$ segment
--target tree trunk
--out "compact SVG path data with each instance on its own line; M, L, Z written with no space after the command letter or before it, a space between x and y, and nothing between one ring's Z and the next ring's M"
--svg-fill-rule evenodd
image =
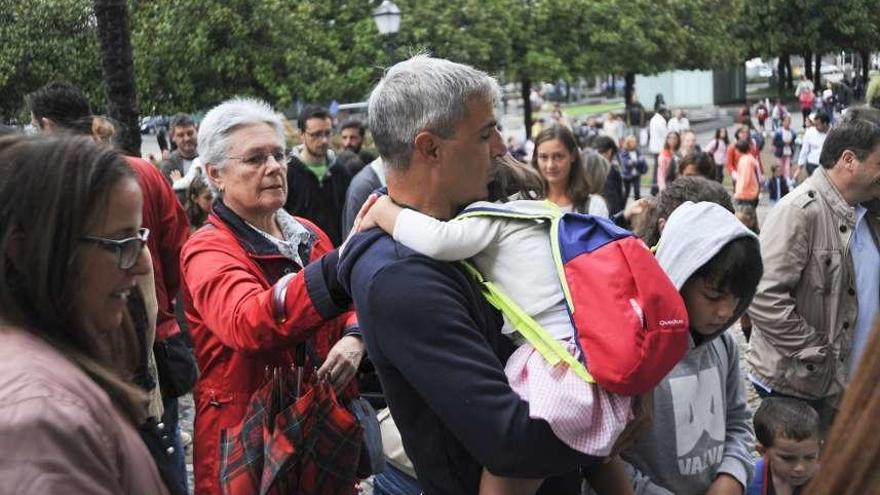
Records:
M793 72L791 62L791 55L786 53L785 58L785 62L787 73L787 89L792 90L794 89Z
M632 105L634 98L635 94L634 90L635 86L635 74L632 72L627 72L624 74L625 88L624 94L625 98L625 103L627 107Z
M777 93L779 98L782 99L784 94L786 79L786 75L785 54L779 55L777 66Z
M521 88L521 96L523 100L523 110L525 130L525 141L529 140L532 136L530 135L531 131L532 111L530 98L531 86L531 82L528 76L522 76L520 80Z
M804 53L803 57L804 61L804 70L803 74L805 75L807 79L812 80L813 78L813 63L812 52L809 51Z
M138 117L138 107L133 66L133 54L127 2L123 0L94 0L94 7L101 52L105 95L107 102L107 114L117 125L116 143L125 153L140 157L141 137L137 123Z
M816 90L817 95L821 93L822 89L821 84L821 68L822 58L821 54L816 53L815 69L813 75L814 86Z
M863 87L867 87L869 75L870 63L870 55L867 50L863 50L859 52L862 63L861 71L861 75Z

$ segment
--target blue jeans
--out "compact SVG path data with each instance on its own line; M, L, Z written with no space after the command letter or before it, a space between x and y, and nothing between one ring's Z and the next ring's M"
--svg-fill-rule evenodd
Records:
M414 478L396 468L389 463L386 463L386 467L384 471L374 476L373 481L374 486L373 495L420 495L422 491L418 481Z
M185 455L181 440L178 422L179 416L177 398L163 398L163 403L164 411L162 421L168 434L172 436L172 441L174 452L171 456L171 462L177 484L182 489L181 493L188 493L187 484L187 473L185 459Z

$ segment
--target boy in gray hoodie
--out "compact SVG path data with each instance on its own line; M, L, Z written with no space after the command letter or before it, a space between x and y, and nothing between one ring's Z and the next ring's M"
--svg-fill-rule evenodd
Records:
M726 329L742 315L751 301L763 271L758 240L756 236L742 225L731 212L716 204L686 202L673 211L665 223L657 252L657 259L681 294L687 307L691 330L690 348L681 361L654 390L654 421L650 429L622 454L633 480L635 494L655 495L742 494L752 478L754 461L750 451L754 438L739 361L738 346Z

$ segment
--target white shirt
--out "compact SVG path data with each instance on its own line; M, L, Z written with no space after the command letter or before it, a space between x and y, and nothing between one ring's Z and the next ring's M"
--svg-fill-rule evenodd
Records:
M188 189L194 179L197 177L205 174L203 165L200 157L197 157L192 160L184 160L183 163L185 175L179 179L173 182L172 187L175 190L184 190Z
M802 141L802 148L797 163L802 166L807 163L818 164L822 149L827 133L821 133L814 127L810 127L805 131Z
M665 139L668 132L667 127L667 123L663 116L658 112L650 119L649 126L650 131L649 136L649 151L654 154L658 154L662 151Z
M869 337L874 321L880 313L880 251L874 241L866 215L867 210L859 204L856 208L856 224L850 243L850 253L852 257L855 270L858 307L858 312L853 335L852 349L850 354L849 371L850 377L855 372L860 357Z
M589 197L589 204L586 213L590 215L599 216L609 218L610 214L606 202L602 196L598 194L591 194ZM571 213L576 211L574 205L568 205L559 207L564 213Z
M673 117L668 121L667 128L667 132L680 132L684 130L690 129L690 124L688 119L684 117L679 118Z
M494 283L523 310L531 316L555 338L562 340L573 337L573 329L551 249L549 226L548 222L490 217L468 217L445 222L409 209L404 209L397 219L393 234L395 240L426 256L443 261L457 261L470 259L485 278ZM515 331L506 319L501 333L509 334Z

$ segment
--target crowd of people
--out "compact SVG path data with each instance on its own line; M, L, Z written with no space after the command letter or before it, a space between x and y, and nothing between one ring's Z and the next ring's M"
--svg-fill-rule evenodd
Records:
M73 84L52 81L27 97L37 137L6 130L0 138L0 427L2 493L355 493L369 489L377 495L458 494L869 494L880 485L880 444L868 430L880 412L880 323L880 110L857 106L805 113L807 130L800 136L784 108L761 108L732 134L722 127L702 146L683 111L669 112L660 96L650 120L643 109L572 125L559 110L533 128L527 149L508 150L496 123L497 81L471 66L417 54L389 68L370 95L368 121L338 121L322 106L305 106L296 119L293 147L284 117L262 100L234 97L212 108L198 124L186 113L169 120L170 147L155 163L113 149L113 122L93 114L86 96ZM606 373L607 357L593 354L594 344L612 356L623 328L632 328L649 351L636 359L666 363L655 376L640 375L631 391ZM196 420L191 438L179 430L179 397L192 393ZM577 298L598 298L600 290L620 311L593 306L588 320L574 318ZM566 270L575 249L595 258L602 275ZM762 189L768 189L772 207L759 228L756 214ZM359 437L314 436L327 421ZM614 257L597 254L620 239L637 240ZM194 486L189 486L183 444L192 442ZM564 226L567 217L590 222L579 238ZM761 153L766 136L776 160L767 176ZM383 410L358 414L361 395ZM298 407L321 393L326 409ZM756 412L748 406L748 387L762 398ZM738 325L748 343L744 357L734 331ZM642 177L652 173L650 196L642 193ZM628 284L640 287L633 297L619 296Z

